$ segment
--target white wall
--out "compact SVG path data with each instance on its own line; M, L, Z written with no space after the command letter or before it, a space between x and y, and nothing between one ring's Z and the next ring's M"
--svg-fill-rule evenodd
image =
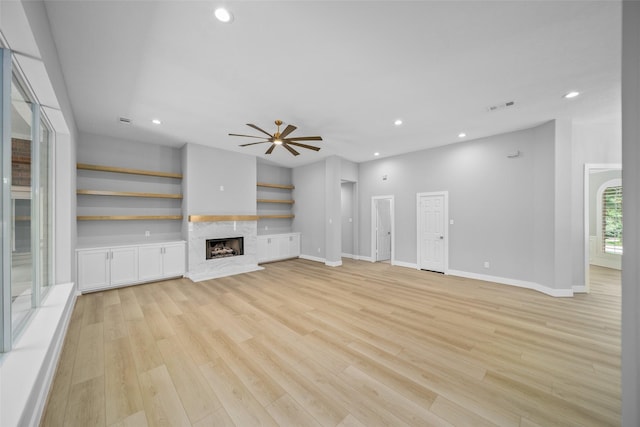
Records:
M343 255L355 255L354 246L354 237L355 205L355 182L343 182L341 185L341 243L341 251Z
M640 348L640 290L638 284L640 280L640 227L638 221L640 215L640 137L640 54L640 3L635 1L623 1L622 70L622 136L623 196L624 200L623 211L624 218L628 218L624 224L624 251L622 263L622 401L622 426L627 427L637 427L640 423Z

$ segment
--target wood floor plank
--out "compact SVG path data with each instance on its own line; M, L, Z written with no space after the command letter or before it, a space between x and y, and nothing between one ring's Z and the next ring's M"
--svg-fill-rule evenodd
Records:
M113 424L123 421L128 417L137 413L143 410L142 398L135 364L128 336L114 340L110 340L105 343L105 389L106 411L106 421L107 425Z
M105 399L104 390L104 376L99 376L72 385L69 394L69 400L67 406L64 423L65 426L93 426L98 427L105 426L105 410L104 403Z
M591 267L591 292L570 298L555 298L530 290L376 263L345 260L340 268L329 268L320 263L299 259L269 264L264 270L195 283L185 278L83 295L77 298L41 426L203 426L306 425L353 427L388 425L493 425L509 427L576 426L620 426L620 271Z
M158 341L157 344L173 383L180 398L183 406L191 422L195 423L213 414L221 405L215 394L202 376L197 365L185 351L183 351L179 340L174 335L172 337Z
M150 427L161 426L192 427L189 419L172 382L166 367L162 365L140 374L139 377L147 422Z

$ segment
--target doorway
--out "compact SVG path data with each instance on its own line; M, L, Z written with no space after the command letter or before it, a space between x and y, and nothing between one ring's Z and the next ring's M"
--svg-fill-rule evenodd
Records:
M622 201L621 196L622 185L620 164L585 164L584 175L584 255L585 281L584 286L574 286L574 292L590 292L591 272L591 264L607 268L620 269L622 249L621 230L622 225L621 210ZM617 199L617 193L620 193L618 203L614 203ZM605 197L609 201L603 204ZM615 208L619 203L619 209ZM617 233L616 228L620 228Z
M372 246L371 253L372 262L387 261L393 263L394 255L394 196L374 196L372 199L372 227L371 242Z
M446 274L448 270L448 196L448 192L439 192L417 193L417 268Z

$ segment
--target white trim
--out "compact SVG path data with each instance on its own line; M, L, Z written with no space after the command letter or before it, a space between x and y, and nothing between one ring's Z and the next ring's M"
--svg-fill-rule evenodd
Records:
M314 256L301 254L299 257L299 258L316 262L326 263L326 259L324 258L316 257Z
M337 267L342 266L342 262L341 260L339 261L325 261L325 265L331 267Z
M408 268L417 269L417 264L415 263L410 263L401 261L393 260L391 264L395 266L403 267Z
M375 262L375 259L371 257L367 256L360 255L355 259L360 260L373 263Z
M2 355L0 366L0 375L3 389L12 391L0 394L0 406L2 410L0 417L0 425L12 426L14 425L35 426L39 425L53 379L77 295L74 283L53 285L40 307L34 310L34 314L25 330L15 343L11 351Z
M588 291L589 290L585 287L587 286L573 286L573 290L574 294L577 293L587 293Z
M423 196L444 196L444 258L443 274L449 274L449 206L448 191L437 191L435 192L426 192L416 193L416 268L421 270L420 261L421 257L420 244L420 198Z
M356 255L344 253L342 253L341 256L343 258L354 259L358 259Z
M391 233L391 248L390 261L393 262L395 255L395 216L394 209L395 211L394 195L386 195L384 196L372 196L371 201L371 254L372 262L378 261L376 248L377 234L376 226L377 222L377 211L375 208L375 204L376 200L390 200L390 211Z
M525 281L517 279L506 278L481 274L455 270L449 270L448 274L455 276L479 280L524 288L533 290L555 297L573 297L573 289L555 289L533 282Z

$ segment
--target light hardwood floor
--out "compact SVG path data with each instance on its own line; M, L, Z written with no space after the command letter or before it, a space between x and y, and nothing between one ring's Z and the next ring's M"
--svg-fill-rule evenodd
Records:
M571 298L554 298L529 290L380 264L345 260L343 268L331 268L311 261L294 260L266 265L263 271L197 283L184 279L156 283L85 295L77 300L42 424L46 426L292 426L492 426L615 426L620 424L620 273L602 268L592 268L592 293Z

